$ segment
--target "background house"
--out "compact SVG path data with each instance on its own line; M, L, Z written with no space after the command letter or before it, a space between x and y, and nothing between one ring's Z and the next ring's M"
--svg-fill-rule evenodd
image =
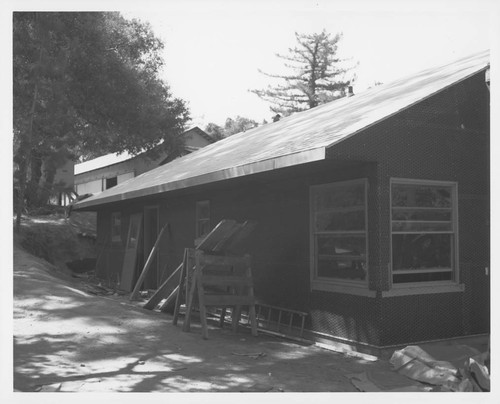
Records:
M145 287L156 287L181 262L184 247L193 247L194 240L223 219L254 220L258 226L246 249L252 256L256 295L264 302L307 312L307 336L312 339L378 347L484 333L488 333L490 324L489 229L489 90L484 78L489 65L489 52L483 52L438 68L433 68L347 98L340 99L228 138L141 175L134 179L78 203L76 209L97 211L97 233L102 255L97 272L104 278L119 283L132 215L142 214L143 235L137 269L141 269L158 228L168 223L168 235L162 239L158 261Z
M75 190L78 195L93 194L101 192L134 177L161 165L173 157L163 152L152 160L146 152L135 156L125 152L120 154L114 153L103 156L75 165L74 172L74 182ZM182 155L190 153L207 145L213 143L213 139L198 127L194 127L184 132L182 136L184 140L184 149Z

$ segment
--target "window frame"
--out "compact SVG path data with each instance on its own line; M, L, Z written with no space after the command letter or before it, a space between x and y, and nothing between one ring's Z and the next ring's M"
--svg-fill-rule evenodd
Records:
M344 180L310 186L309 193L309 214L310 264L310 285L311 291L321 291L336 292L374 297L377 291L372 291L368 289L369 283L369 243L368 230L369 226L368 221L368 188L369 183L367 178L359 178L351 180ZM364 218L365 222L364 231L356 231L356 234L363 234L365 241L365 249L364 253L365 257L366 275L364 280L353 280L337 278L320 277L317 273L317 248L316 241L317 233L315 223L315 214L318 213L315 208L315 197L321 189L338 186L344 186L347 184L357 185L362 184L364 187ZM338 231L331 234L343 234ZM350 233L346 230L344 234Z
M111 212L111 234L110 232L111 238L111 242L114 243L118 243L122 242L122 226L123 222L121 212ZM118 235L114 233L114 221L115 217L118 217L120 221L120 227Z
M108 177L104 178L104 190L110 189L118 185L118 176L114 176L112 177ZM116 183L110 186L108 186L108 182L112 182L111 181L114 180L113 182L117 182Z
M403 178L390 178L389 204L390 256L390 262L389 281L390 287L394 292L389 291L382 294L387 296L404 294L437 293L460 291L464 290L463 285L459 285L459 233L458 210L458 183L455 181L447 181ZM394 232L392 226L393 198L393 185L439 186L451 188L451 217L452 231L435 231L423 230L419 233L430 234L452 234L452 240L451 246L452 252L450 253L452 280L444 280L404 282L394 283L393 242L393 234L405 234L402 232ZM419 273L429 272L429 270L424 270Z
M195 220L196 224L195 231L195 239L205 238L204 237L211 231L209 230L207 234L201 234L201 230L202 226L200 226L200 222L204 221L208 222L208 228L210 229L211 227L211 211L210 200L202 200L200 201L196 201L195 210ZM208 207L208 217L206 218L201 218L200 215L201 210L203 205L209 206Z

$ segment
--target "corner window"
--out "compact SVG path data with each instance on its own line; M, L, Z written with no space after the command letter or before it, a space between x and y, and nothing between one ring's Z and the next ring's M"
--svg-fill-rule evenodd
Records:
M196 202L196 238L205 237L211 230L210 225L210 203L207 199L207 201L200 201Z
M356 283L365 285L367 280L367 206L366 202L367 186L367 181L363 179L315 186L311 187L311 250L312 276L313 288L315 283L333 282Z
M432 182L409 180L393 180L391 184L392 278L393 284L415 283L443 281L456 281L457 222L456 217L457 192L455 183Z
M111 216L111 241L114 242L120 242L121 240L121 213L119 212L113 212Z

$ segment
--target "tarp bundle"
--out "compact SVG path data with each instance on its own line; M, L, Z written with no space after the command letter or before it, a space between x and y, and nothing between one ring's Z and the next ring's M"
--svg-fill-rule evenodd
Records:
M490 379L488 367L486 365L489 359L489 352L481 353L473 348L466 346L462 346L462 350L457 350L458 354L454 361L437 360L427 352L418 346L408 346L401 350L395 351L390 360L391 363L397 372L414 380L431 385L440 386L442 391L455 391L459 392L470 391L490 391ZM469 353L464 359L464 347ZM457 366L457 361L461 364Z

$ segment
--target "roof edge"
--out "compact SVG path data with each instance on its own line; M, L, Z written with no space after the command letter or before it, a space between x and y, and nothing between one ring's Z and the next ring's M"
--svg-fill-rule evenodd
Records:
M271 171L276 169L289 167L306 163L324 160L326 155L326 151L325 147L320 147L300 152L251 163L240 166L232 167L195 177L170 182L144 189L123 193L115 194L105 197L100 196L98 200L94 201L92 197L81 201L73 205L75 210L93 210L89 208L126 200L129 200L148 196L159 193L164 193L191 187L249 175Z

